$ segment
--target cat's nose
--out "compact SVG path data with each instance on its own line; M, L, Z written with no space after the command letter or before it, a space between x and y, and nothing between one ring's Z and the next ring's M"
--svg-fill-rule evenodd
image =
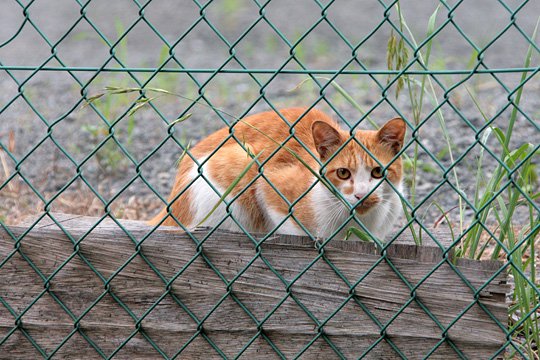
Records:
M365 198L367 194L366 192L361 192L363 193L356 193L355 195L356 199L361 200Z

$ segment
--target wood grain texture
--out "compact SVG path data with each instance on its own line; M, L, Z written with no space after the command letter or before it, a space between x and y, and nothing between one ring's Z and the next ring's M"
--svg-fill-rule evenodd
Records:
M97 218L58 214L50 214L61 224L61 228L47 217L35 224L36 218L10 228L11 235L0 229L0 297L16 315L0 303L0 358L34 358L40 356L24 334L29 335L48 354L56 350L55 358L101 358L88 341L100 348L104 357L115 353L115 358L140 359L171 357L194 337L181 353L180 358L220 358L210 341L227 357L235 357L242 351L243 358L279 358L269 342L290 359L316 338L313 344L301 355L306 358L339 359L332 346L348 358L357 358L375 343L367 358L400 358L391 347L396 345L407 358L423 358L440 340L443 332L436 323L449 328L446 332L451 342L443 342L431 357L445 359L458 357L451 343L470 359L487 358L501 347L505 340L504 333L492 318L506 325L507 309L504 296L509 290L504 272L490 279L502 265L498 262L458 261L454 265L473 288L483 288L477 296L442 257L442 249L426 238L426 246L416 247L405 233L389 248L385 260L373 244L359 241L330 241L320 253L311 239L291 236L274 236L257 245L245 235L221 231L209 234L210 229L198 229L189 236L176 228L161 228L155 231L140 221L120 221L129 234L109 218L97 224ZM435 231L436 239L447 247L450 238L444 231ZM386 337L380 342L381 326L385 326ZM16 316L20 316L20 326L14 330ZM152 339L162 355L147 340ZM17 242L32 224L32 229ZM430 317L422 308L430 309Z

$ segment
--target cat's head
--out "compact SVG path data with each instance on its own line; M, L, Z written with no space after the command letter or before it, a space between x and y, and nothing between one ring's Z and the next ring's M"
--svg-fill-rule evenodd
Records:
M387 166L401 149L403 145L406 128L405 122L399 118L390 119L379 131L363 130L357 131L355 135L356 140L349 141L336 155L336 152L346 141L350 135L342 130L336 128L327 122L319 121L313 122L312 131L315 146L323 163L331 159L326 165L326 177L341 193L351 205L356 205L357 213L364 214L384 201L386 193L395 191L384 180L383 168ZM402 160L398 158L386 168L386 179L399 188L402 178ZM364 150L357 142L361 143L371 154ZM375 161L374 157L384 166L382 167ZM366 195L376 188L370 195Z

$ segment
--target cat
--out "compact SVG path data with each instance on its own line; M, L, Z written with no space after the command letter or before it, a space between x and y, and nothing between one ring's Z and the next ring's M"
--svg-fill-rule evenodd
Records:
M246 117L230 128L223 128L205 138L189 151L199 164L198 166L188 154L182 158L169 199L169 205L149 222L153 225L179 225L168 213L168 210L185 228L193 228L205 220L201 225L234 231L247 231L251 233L266 233L273 230L279 234L306 235L306 229L312 236L326 238L334 234L343 239L349 227L357 223L353 221L337 231L354 211L357 219L377 238L382 239L391 231L402 209L399 196L389 183L399 192L403 193L401 157L397 157L385 171L354 139L346 144L326 165L324 178L338 189L345 201L341 200L312 173L319 174L322 165L341 147L351 135L342 129L331 117L316 109L311 109L292 128L275 112L264 112ZM359 130L353 136L385 166L396 156L403 146L406 126L401 118L390 119L379 131ZM278 111L290 123L295 123L307 110L303 108L289 108ZM222 202L211 215L207 216L219 201L221 196L248 166L247 172L225 199L232 202L228 207ZM253 155L264 164L260 170L256 163L249 168ZM228 138L232 133L238 140ZM311 151L312 156L299 142ZM366 195L378 185L372 194Z

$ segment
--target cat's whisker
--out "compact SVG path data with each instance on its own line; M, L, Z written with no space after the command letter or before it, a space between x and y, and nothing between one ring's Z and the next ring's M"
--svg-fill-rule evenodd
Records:
M326 229L332 229L329 233L330 234L336 230L333 229L336 229L343 223L346 213L347 215L348 210L341 202L337 202L334 207L330 213L325 225L326 225Z
M335 224L338 220L342 212L343 204L339 203L340 202L336 202L331 205L332 206L329 210L328 212L328 216L324 223L319 226L318 230L319 234L323 229L331 229L336 228Z

